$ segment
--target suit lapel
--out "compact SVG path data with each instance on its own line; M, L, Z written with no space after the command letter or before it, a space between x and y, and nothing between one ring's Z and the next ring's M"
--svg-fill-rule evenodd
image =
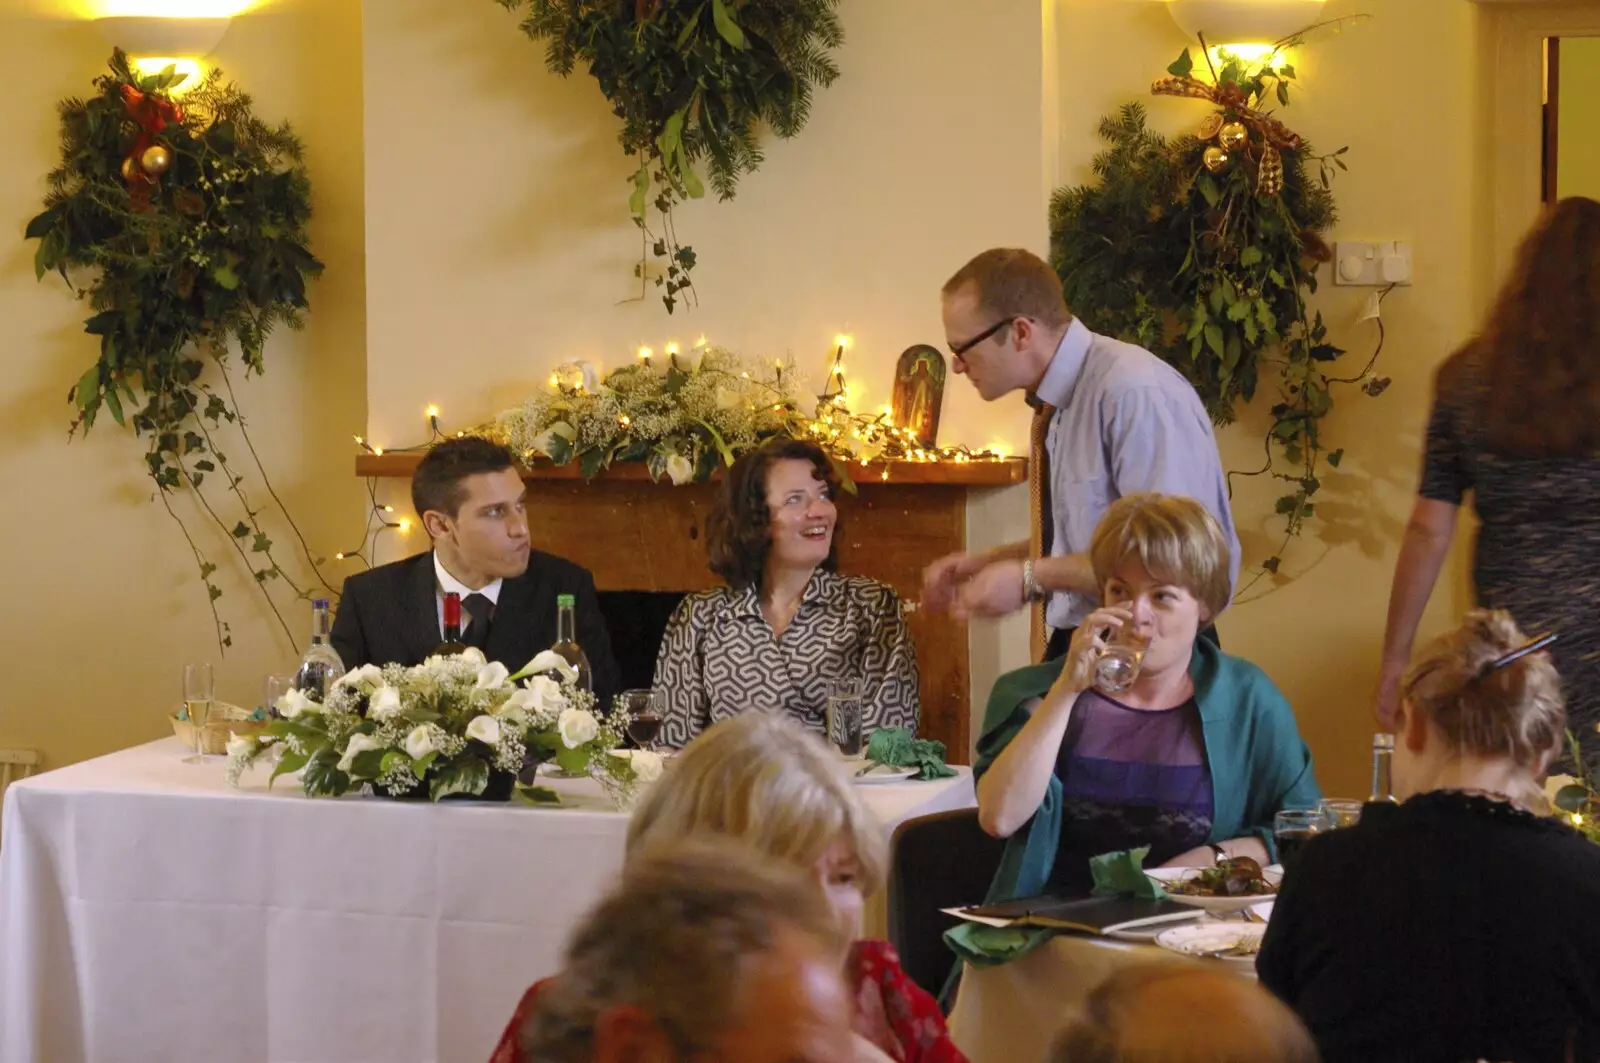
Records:
M408 665L419 664L440 645L442 637L439 626L438 590L432 551L420 554L403 587L401 637Z

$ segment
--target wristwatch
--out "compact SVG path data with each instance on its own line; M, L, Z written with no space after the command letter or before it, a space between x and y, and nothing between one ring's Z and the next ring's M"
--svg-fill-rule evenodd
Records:
M1023 598L1026 603L1038 603L1048 598L1048 593L1037 581L1034 575L1034 559L1025 559L1022 567L1023 587Z

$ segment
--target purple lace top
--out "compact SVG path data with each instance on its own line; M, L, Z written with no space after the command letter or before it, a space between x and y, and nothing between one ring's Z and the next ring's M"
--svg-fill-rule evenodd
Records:
M1087 894L1092 886L1088 858L1110 851L1151 846L1145 865L1151 868L1206 842L1213 826L1214 797L1197 704L1192 698L1174 709L1155 711L1131 708L1090 689L1079 697L1059 751L1055 771L1063 786L1062 833L1049 887L1053 893Z

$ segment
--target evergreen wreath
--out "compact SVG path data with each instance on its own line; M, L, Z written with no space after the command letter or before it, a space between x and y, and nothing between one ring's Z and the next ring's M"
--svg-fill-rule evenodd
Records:
M76 411L68 436L91 429L102 410L146 441L145 466L159 498L185 535L208 593L221 651L232 644L230 629L217 612L216 568L172 505L171 494L186 486L250 571L287 636L294 639L266 585L280 579L299 598L310 597L282 568L239 474L216 444L224 423L238 429L269 495L283 509L244 427L226 362L235 343L247 375L262 372L264 344L277 325L301 328L308 281L324 268L307 247L310 189L299 142L287 123L272 128L253 116L250 98L214 70L179 101L171 93L185 78L171 67L154 75L137 74L119 48L88 99L67 99L60 104L61 162L50 174L44 211L29 221L24 238L39 241L34 260L39 279L55 270L92 310L84 329L99 340L99 356L67 394ZM221 477L239 510L235 524L201 488ZM313 572L320 565L285 511ZM88 273L80 288L73 273Z
M1317 290L1316 268L1333 257L1322 236L1337 220L1330 178L1344 166L1345 147L1323 156L1264 108L1270 99L1287 106L1296 70L1282 59L1282 50L1303 42L1304 30L1252 64L1223 52L1209 82L1194 77L1194 59L1186 48L1151 92L1205 100L1214 107L1194 133L1169 140L1147 129L1144 106L1134 101L1100 123L1099 134L1109 145L1091 164L1098 183L1056 191L1050 204L1051 258L1072 311L1102 331L1145 347L1185 373L1219 426L1233 422L1240 404L1252 401L1264 372L1274 376L1277 389L1263 465L1242 475L1271 475L1288 485L1275 507L1286 523L1283 545L1261 565L1265 572L1277 573L1283 549L1314 513L1323 449L1321 423L1333 406L1332 384L1356 384L1375 397L1389 382L1371 375L1377 351L1361 372L1344 378L1330 374L1345 351L1330 342L1321 314L1308 311L1307 298ZM1339 467L1343 448L1325 454L1328 466Z
M830 85L840 73L828 51L843 44L843 31L835 10L840 0L495 0L510 11L526 11L520 27L532 39L546 41L546 64L551 71L565 77L582 60L623 123L619 138L627 156L638 159L628 205L644 245L635 272L644 295L652 278L670 314L680 300L696 300L690 273L698 260L692 247L679 243L673 222L673 207L706 191L695 166L702 163L719 200L732 199L740 176L753 171L764 161L757 133L765 125L784 139L795 136L805 124L815 89ZM651 276L650 257L662 260L665 268ZM652 226L647 207L654 206L659 222Z

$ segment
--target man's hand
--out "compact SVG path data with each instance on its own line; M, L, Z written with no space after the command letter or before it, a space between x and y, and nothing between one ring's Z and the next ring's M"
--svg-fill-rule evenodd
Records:
M921 608L936 611L947 611L955 606L963 584L984 567L982 556L954 553L939 559L925 569Z
M992 562L961 585L953 612L960 618L994 618L1012 614L1024 606L1023 562L1015 559Z
M1400 702L1400 689L1406 667L1404 663L1394 662L1383 662L1374 696L1374 714L1381 731L1385 733L1394 733Z

